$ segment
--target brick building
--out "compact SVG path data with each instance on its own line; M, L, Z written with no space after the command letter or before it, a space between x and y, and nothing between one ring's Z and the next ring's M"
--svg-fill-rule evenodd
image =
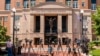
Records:
M49 42L50 39L50 43L54 42L56 44L55 40L59 38L61 38L62 42L63 45L64 43L64 38L65 40L67 36L69 38L71 39L76 38L80 38L82 34L82 31L86 37L87 37L91 40L92 40L92 36L91 17L92 12L95 11L96 7L100 5L99 0L0 0L0 18L1 24L6 27L7 27L7 34L11 36L12 36L13 30L12 31L13 27L13 12L11 10L12 8L16 8L17 12L16 10L15 17L15 28L18 29L14 31L15 33L15 38L18 38L22 40L26 38L33 40L34 45L35 44L38 44L38 41L40 38L43 39L43 44L47 45ZM81 8L82 9L84 10L83 17L83 32L82 30L82 22L81 17L82 19L80 12ZM51 17L53 21L52 34L50 32L50 26L49 21L50 23L50 19Z

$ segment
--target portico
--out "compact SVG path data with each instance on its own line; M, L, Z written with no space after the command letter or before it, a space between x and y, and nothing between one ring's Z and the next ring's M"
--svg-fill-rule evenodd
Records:
M55 37L51 39L55 39L55 40L51 40L50 42L54 42L57 39L59 39L60 38L62 42L63 45L64 43L64 39L68 38L72 40L74 36L75 37L80 37L81 29L80 31L81 27L81 23L80 25L81 22L77 22L80 21L76 18L79 18L76 16L80 14L80 10L78 9L73 9L69 7L66 7L66 6L59 3L54 3L50 2L52 3L45 3L37 5L30 9L31 10L25 9L25 11L23 12L17 12L16 15L18 14L22 15L20 22L21 22L20 30L18 34L19 39L25 40L23 39L27 38L33 40L33 43L37 45L39 44L39 39L42 39L44 45L47 45L46 41L47 43L49 39L49 37ZM53 26L52 30L53 32L54 33L50 34L50 28L49 21L47 21L51 19L49 18L56 19L53 22ZM89 17L88 14L89 16L90 12L86 12L86 14L83 14ZM88 35L90 39L90 37L93 35ZM23 17L23 14L27 14L25 15ZM25 18L28 20L23 20ZM89 31L91 31L90 28ZM55 44L57 44L56 41ZM75 28L76 27L78 28ZM78 33L75 33L76 32Z

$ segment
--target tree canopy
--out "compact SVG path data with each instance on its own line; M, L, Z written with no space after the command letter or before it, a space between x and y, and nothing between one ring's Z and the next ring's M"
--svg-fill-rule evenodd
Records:
M7 35L6 34L7 30L8 29L0 24L0 42L3 41L5 41L9 39L11 37Z
M96 12L92 14L93 25L93 29L95 32L94 33L98 36L100 36L100 8L99 6L96 10Z

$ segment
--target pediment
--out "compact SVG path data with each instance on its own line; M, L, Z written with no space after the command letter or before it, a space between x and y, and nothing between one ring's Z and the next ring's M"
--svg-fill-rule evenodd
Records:
M71 8L65 5L66 4L56 3L50 2L48 3L42 3L35 6L33 7L36 8Z

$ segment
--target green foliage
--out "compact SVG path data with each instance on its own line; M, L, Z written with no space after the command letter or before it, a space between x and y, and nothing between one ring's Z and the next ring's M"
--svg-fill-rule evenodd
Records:
M8 28L6 28L0 24L0 42L6 41L11 37L7 35L6 36L7 29Z
M89 46L89 50L94 50L93 46L94 47L95 46L94 42L90 42L88 46Z
M94 56L100 56L100 49L95 49L97 50L92 50L90 54Z
M93 43L97 46L99 46L100 45L100 41L93 41Z
M0 47L6 46L6 42L0 42Z
M100 36L100 8L99 6L94 14L92 14L93 26L94 31L95 29L95 34L98 36Z

